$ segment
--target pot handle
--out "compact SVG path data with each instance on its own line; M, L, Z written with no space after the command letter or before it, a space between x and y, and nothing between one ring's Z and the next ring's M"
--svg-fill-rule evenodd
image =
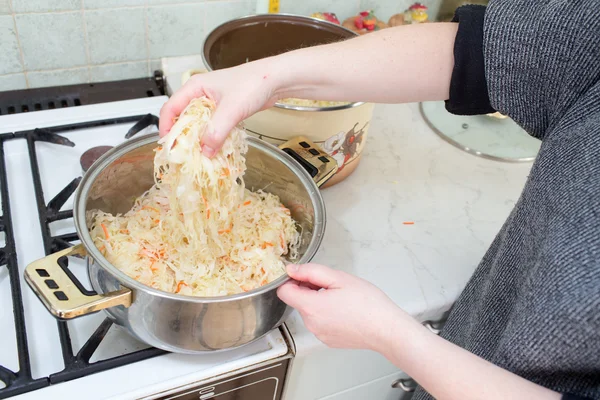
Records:
M334 158L330 156L314 143L304 137L300 136L292 139L278 147L297 161L311 176L319 188L334 175L338 168L337 162Z
M94 291L87 291L67 267L66 256L86 256L87 253L83 245L79 244L33 262L26 267L24 275L26 281L34 292L51 314L60 319L70 319L96 312L103 309L120 305L130 307L132 300L132 291L127 288L104 294L98 294Z

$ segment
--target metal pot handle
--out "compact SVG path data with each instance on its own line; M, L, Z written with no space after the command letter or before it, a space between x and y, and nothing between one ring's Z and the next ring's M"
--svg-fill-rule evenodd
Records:
M51 314L60 319L70 319L96 312L103 309L120 305L130 307L132 300L132 291L127 288L104 294L98 294L94 291L87 291L67 267L66 256L86 256L87 253L83 245L80 244L47 256L31 263L26 267L24 275L26 281Z
M337 162L334 158L330 156L319 147L305 137L300 136L291 139L278 147L297 161L311 176L319 188L334 175L338 168Z

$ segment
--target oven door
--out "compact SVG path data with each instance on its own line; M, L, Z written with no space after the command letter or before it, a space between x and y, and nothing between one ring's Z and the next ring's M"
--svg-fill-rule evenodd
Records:
M288 367L289 359L285 359L228 377L185 389L159 397L156 399L191 400L239 400L248 399L277 400L281 399L286 372Z

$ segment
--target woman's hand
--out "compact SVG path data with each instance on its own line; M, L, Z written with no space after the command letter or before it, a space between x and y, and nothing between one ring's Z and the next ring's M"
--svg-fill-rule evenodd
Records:
M381 346L395 335L391 332L392 320L410 325L417 323L392 302L382 291L370 283L347 273L316 264L306 264L304 265L289 265L287 269L288 275L293 279L279 288L278 293L280 299L297 310L302 317L307 328L320 340L330 347L369 349L382 352Z
M192 99L203 96L210 98L216 102L217 106L207 133L203 141L203 151L207 156L211 157L220 149L228 134L239 122L253 114L271 106L278 100L276 92L278 87L276 76L278 74L273 73L268 58L232 68L193 75L184 86L175 93L163 106L160 113L159 133L161 137L167 134L173 125L173 120L182 112Z
M527 399L558 400L560 395L488 362L432 333L398 307L381 291L370 283L346 273L315 264L289 265L287 271L292 280L278 288L278 296L285 302L299 311L307 328L329 347L369 349L380 353L415 380L437 399L461 400L522 398Z

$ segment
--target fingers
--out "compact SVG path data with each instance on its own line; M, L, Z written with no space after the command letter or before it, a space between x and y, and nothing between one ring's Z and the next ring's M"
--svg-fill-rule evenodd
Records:
M340 272L319 264L305 264L301 265L287 265L287 272L290 277L300 282L305 282L320 288L331 289L340 287L340 283L343 278Z
M211 99L210 93L205 93L201 85L192 77L183 87L174 93L161 109L159 121L159 134L161 138L167 134L174 124L173 119L181 114L181 112L185 109L192 99L205 95Z
M310 283L308 282L299 282L299 286L306 287L312 290L318 291L322 288L318 286Z
M300 311L305 309L307 303L311 302L317 294L317 292L305 286L301 286L298 282L290 281L278 288L277 293L278 297L284 302L290 306Z
M231 130L241 121L239 105L231 104L225 97L219 104L214 113L211 120L207 131L202 140L202 146L203 152L206 156L211 157L221 148Z

